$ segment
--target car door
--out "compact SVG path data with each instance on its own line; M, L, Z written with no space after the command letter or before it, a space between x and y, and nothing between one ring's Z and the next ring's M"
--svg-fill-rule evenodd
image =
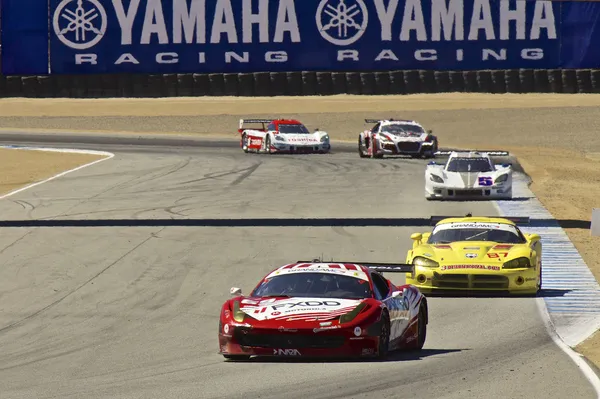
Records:
M391 286L388 280L378 273L372 273L373 285L376 299L381 300L387 306L390 316L390 342L391 342L401 337L408 325L409 320L408 303L400 292L400 294L395 296Z

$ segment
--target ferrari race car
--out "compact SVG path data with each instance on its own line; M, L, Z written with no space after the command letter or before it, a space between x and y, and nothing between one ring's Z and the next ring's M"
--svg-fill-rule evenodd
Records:
M296 120L274 119L241 119L239 125L238 131L241 135L241 147L245 152L268 153L327 153L331 150L330 139L328 133L317 129L312 133L300 122ZM246 124L259 124L263 127L257 127L253 129L245 127Z
M494 199L512 199L512 164L496 164L492 161L491 156L508 156L509 152L499 151L440 151L435 155L449 155L447 162L442 164L434 162L428 164L425 171L425 198L429 200L436 199Z
M377 263L336 262L322 263L318 260L293 263L279 267L263 278L248 296L243 296L239 288L231 288L232 298L225 302L221 310L218 331L219 351L226 359L245 360L253 356L298 357L323 358L336 357L385 358L389 351L401 349L418 350L424 346L428 321L428 307L426 298L412 285L396 286L383 276L382 272L410 273L413 265Z
M438 141L437 137L433 135L431 130L426 132L420 124L414 121L408 120L399 120L391 119L387 120L365 119L366 124L375 124L370 130L366 130L359 134L358 145L358 150L360 157L383 158L384 155L409 155L413 157L435 158L435 153L438 149Z
M536 294L542 287L542 244L539 234L523 234L516 224L529 224L529 218L475 217L468 215L465 217L432 217L431 221L435 226L431 232L412 234L413 246L407 253L406 262L414 265L414 273L406 278L406 284L413 284L424 293L451 291L486 291L507 292L513 294Z

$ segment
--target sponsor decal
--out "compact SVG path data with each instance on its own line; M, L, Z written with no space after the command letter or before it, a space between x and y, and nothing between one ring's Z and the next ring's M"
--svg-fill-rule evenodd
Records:
M375 350L372 348L363 348L361 352L361 355L371 355L375 354Z
M279 332L296 332L299 330L295 329L285 328L286 327L280 326L278 329Z
M468 253L464 255L466 256L464 257L469 258L475 258L479 255L475 253Z
M470 269L489 270L498 271L502 268L498 266L484 265L447 265L445 266L441 266L441 270L449 270L466 269Z
M526 282L536 281L538 279L536 278L526 278L525 281Z
M416 332L414 335L407 337L406 342L407 343L409 343L415 340L416 340L416 339L418 335Z
M227 324L225 324L223 328L225 334L228 334L230 329L229 325Z
M261 302L261 306L247 306L240 308L243 312L258 320L266 320L271 318L284 319L290 317L296 319L315 319L319 318L323 319L335 317L351 310L361 302L360 300L338 299L336 300L324 298L292 298L288 299L282 299L268 303Z
M250 145L254 145L253 146L257 145L261 145L262 143L262 139L251 139L250 141Z
M62 0L54 12L52 24L54 32L60 41L66 46L75 50L85 50L95 46L101 41L105 34L107 29L107 17L106 10L98 0Z
M317 333L323 331L332 330L341 328L341 326L337 325L333 326L328 326L316 328L313 329L313 333Z
M273 355L284 356L301 356L301 353L296 349L273 349Z
M354 328L354 335L358 337L359 336L362 334L362 329L358 326Z

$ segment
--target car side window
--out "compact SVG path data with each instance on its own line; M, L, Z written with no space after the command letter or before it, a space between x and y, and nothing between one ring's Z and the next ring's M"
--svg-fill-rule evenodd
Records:
M276 127L274 123L272 123L267 126L267 131L276 131Z
M371 130L372 133L377 133L379 131L380 123L377 123Z
M389 287L386 279L381 276L381 275L375 273L371 273L372 276L375 294L377 299L382 300L386 298L388 296L389 292Z

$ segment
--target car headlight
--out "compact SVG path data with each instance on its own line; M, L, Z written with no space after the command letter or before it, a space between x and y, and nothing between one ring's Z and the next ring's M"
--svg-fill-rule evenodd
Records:
M239 301L235 301L233 307L233 319L237 322L242 323L247 315L240 309L240 305Z
M278 141L285 141L285 138L282 136L275 136L275 140Z
M388 137L381 134L379 134L378 137L381 142L391 142L391 141Z
M442 183L445 181L442 178L436 175L431 174L430 176L430 180L437 183Z
M529 259L525 257L520 257L504 263L503 266L504 269L512 269L527 268L531 267L531 265Z
M329 136L327 135L323 136L322 136L320 140L321 142L325 142L329 141Z
M499 183L506 182L508 178L508 175L506 174L504 174L502 175L495 180L495 183Z
M439 267L439 263L430 259L423 257L418 256L413 259L413 265L417 266L422 267L436 268Z
M340 323L347 323L352 321L366 306L367 305L363 302L356 307L351 311L343 315L339 318Z

